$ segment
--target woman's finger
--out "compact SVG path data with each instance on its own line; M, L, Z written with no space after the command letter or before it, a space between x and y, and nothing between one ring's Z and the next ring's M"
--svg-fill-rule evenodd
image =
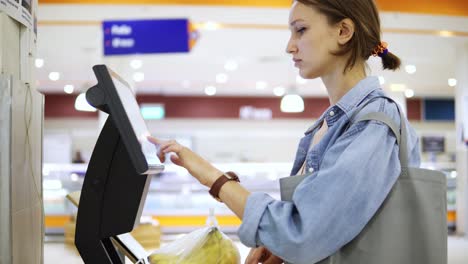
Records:
M178 156L174 155L171 155L170 158L173 163L179 166L182 166L182 163Z
M177 144L171 144L173 145L168 145L161 148L161 152L164 153L173 152L177 154L179 154L182 148L183 147Z
M264 248L262 247L258 247L260 248L252 249L251 253L253 254L250 257L249 262L246 261L246 264L256 264L260 263L260 259L264 253Z
M163 141L156 138L152 136L147 136L148 141L154 144L156 144L160 145L164 143Z
M284 261L280 258L274 255L272 255L265 261L261 263L266 264L282 264L283 262Z
M244 264L251 264L253 259L253 255L255 251L255 250L253 247L249 252L248 256L247 256L245 261Z
M165 161L165 155L163 153L159 152L158 151L157 155L161 163L164 163Z
M269 252L270 251L268 251L264 248L261 252L261 253L258 259L258 262L262 263L266 261L271 255Z

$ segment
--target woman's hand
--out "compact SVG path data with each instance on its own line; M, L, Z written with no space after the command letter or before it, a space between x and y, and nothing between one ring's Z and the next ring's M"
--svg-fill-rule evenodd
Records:
M245 261L245 264L256 264L260 263L267 264L282 264L283 262L284 261L280 258L272 254L269 250L264 247L260 247L256 248L252 248L249 253Z
M173 163L179 166L183 167L188 170L190 174L196 178L200 183L210 188L216 179L224 173L213 166L207 161L197 154L186 147L181 145L174 140L165 141L161 140L148 135L148 140L155 145L159 145L159 149L158 156L162 163L165 161L165 154L171 152L176 153L170 156L170 158Z

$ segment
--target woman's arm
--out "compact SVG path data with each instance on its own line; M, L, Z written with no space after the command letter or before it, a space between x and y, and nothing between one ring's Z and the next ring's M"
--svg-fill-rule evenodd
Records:
M179 144L175 140L163 141L150 136L148 140L154 144L159 145L159 151L158 155L161 161L164 162L165 154L171 152L176 153L170 157L172 162L187 169L191 175L197 179L202 184L210 188L215 181L224 173L216 168L207 161L189 149ZM237 182L233 181L229 181L220 188L219 197L241 220L243 217L246 202L250 192Z

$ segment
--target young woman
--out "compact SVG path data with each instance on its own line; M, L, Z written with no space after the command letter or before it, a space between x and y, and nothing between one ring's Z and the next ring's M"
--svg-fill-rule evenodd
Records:
M237 180L234 174L220 171L194 152L174 141L162 141L155 138L149 139L160 146L160 158L164 161L164 153L173 152L171 159L174 163L187 169L190 174L210 189L210 193L221 200L243 221L237 234L244 244L253 248L245 263L314 263L324 261L356 237L371 219L387 196L401 171L396 137L386 125L378 121L353 122L349 119L362 104L369 103L359 112L358 117L371 112L384 112L398 125L404 121L409 128L407 145L410 166L419 167L420 161L416 133L410 128L407 119L401 121L397 106L388 99L380 97L384 95L377 77L366 77L366 60L372 55L381 57L384 69L396 70L400 64L400 60L389 51L386 43L382 42L379 16L373 0L297 0L292 4L289 20L291 35L287 49L302 77L308 79L321 78L326 87L331 105L305 134L299 145L291 175L307 175L295 189L291 201L279 201L263 193L250 193Z

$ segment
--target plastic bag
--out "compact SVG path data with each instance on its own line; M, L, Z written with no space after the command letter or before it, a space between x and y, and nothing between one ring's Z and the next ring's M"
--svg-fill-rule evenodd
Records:
M149 258L151 264L240 264L240 256L239 251L231 239L230 239L218 229L214 216L209 216L207 223L211 222L215 224L214 226L208 226L204 228L198 229L169 244L166 245L152 253Z

